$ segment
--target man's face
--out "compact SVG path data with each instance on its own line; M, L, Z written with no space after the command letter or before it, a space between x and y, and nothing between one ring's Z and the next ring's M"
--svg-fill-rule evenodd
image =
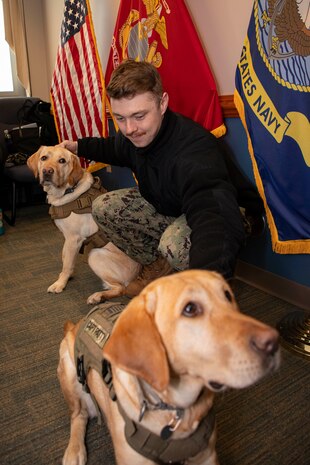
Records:
M150 91L145 93L136 95L132 98L115 99L111 98L111 105L114 116L121 132L125 136L137 147L145 147L153 141L159 131L163 117L168 105L168 97L167 93L164 93L160 102L158 100Z

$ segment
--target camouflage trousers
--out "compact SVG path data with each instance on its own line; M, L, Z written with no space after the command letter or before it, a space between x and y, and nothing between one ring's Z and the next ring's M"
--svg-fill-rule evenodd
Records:
M150 264L161 255L167 259L173 269L178 270L188 269L189 260L190 236L191 231L187 223L184 215L177 218L159 214L153 206L142 197L138 189L134 187L108 192L94 199L92 210L93 217L108 239L134 260L144 265Z

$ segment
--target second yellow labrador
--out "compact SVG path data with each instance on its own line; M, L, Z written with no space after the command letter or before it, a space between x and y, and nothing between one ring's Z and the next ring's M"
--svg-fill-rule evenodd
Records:
M47 201L51 206L53 212L60 211L54 221L56 225L63 234L65 240L62 252L62 270L57 280L47 288L49 293L61 293L65 288L68 281L73 274L77 256L84 241L98 232L98 226L91 215L91 203L92 195L100 194L100 191L94 188L94 177L82 168L78 156L59 146L43 146L27 160L27 164L39 181L47 195ZM125 288L138 274L140 270L140 265L129 257L110 242L104 246L92 248L88 258L89 265L102 282L104 289L89 296L87 302L93 304L122 294Z
M75 325L69 321L65 326L65 336L61 344L58 375L63 393L71 413L71 430L69 443L63 458L63 465L84 465L88 459L84 442L87 420L97 415L93 398L105 416L111 434L117 465L150 465L180 462L189 465L218 465L215 447L216 435L212 406L215 393L230 388L243 388L251 385L278 367L280 359L277 331L270 327L240 312L230 287L219 274L207 271L189 270L158 279L147 286L121 313L103 349L101 345L105 331L91 319L87 324L81 322ZM111 383L106 384L100 370L90 368L85 374L87 387L86 392L78 380L75 362L77 335L84 332L99 352L99 366L107 361L111 364L113 391L117 395L110 399Z

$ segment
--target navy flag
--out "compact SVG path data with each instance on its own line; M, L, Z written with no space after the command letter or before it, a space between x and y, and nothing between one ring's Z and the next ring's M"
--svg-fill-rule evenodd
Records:
M271 235L273 250L278 253L287 254L310 253L310 62L309 0L255 0L248 30L236 72L236 86L234 100L248 137L248 144L253 166L256 183L264 202Z

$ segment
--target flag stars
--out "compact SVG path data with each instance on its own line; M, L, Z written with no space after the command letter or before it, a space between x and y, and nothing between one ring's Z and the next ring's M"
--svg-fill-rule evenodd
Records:
M82 26L83 26L87 12L87 8L85 2L74 0L65 0L64 17L62 26L61 37L63 44L79 31Z

